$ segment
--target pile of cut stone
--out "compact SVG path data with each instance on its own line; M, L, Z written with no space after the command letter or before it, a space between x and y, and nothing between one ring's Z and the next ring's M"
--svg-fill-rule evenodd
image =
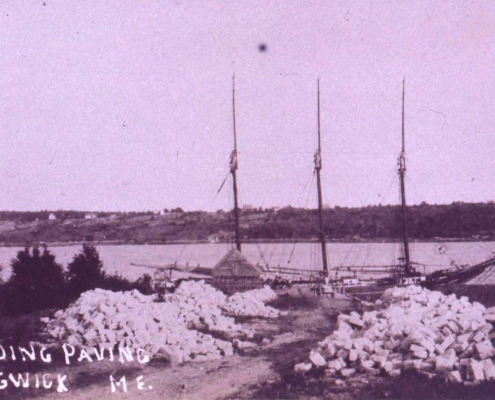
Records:
M244 292L238 292L227 298L223 308L224 312L228 315L235 316L257 317L272 318L276 318L280 316L280 311L270 306L266 306L264 303L275 300L278 296L276 294L270 287L266 286L262 289L256 289Z
M429 377L442 376L452 382L463 382L470 384L495 379L495 368L493 362L495 351L491 341L495 336L492 325L495 320L495 307L487 309L478 302L471 303L465 295L459 299L453 294L446 296L439 292L427 290L417 286L388 289L378 302L379 309L365 312L361 315L356 312L339 315L337 319L337 329L322 341L309 354L309 363L297 364L294 368L295 372L303 373L313 369L325 369L325 375L332 376L349 377L359 372L377 375L383 372L391 376L399 376L403 370L413 369Z
M48 322L45 330L51 337L82 348L89 349L93 347L128 347L132 349L145 349L152 357L163 356L180 363L192 360L209 360L233 354L233 346L230 341L217 339L211 335L198 330L214 333L229 333L230 335L252 338L254 334L235 322L233 318L223 314L223 307L230 301L225 295L202 281L196 282L184 281L173 294L167 295L164 302L156 302L155 296L146 296L135 290L126 292L115 292L99 289L88 291L82 294L79 299L64 310L57 311L53 319ZM260 312L254 316L264 316L268 312L263 310L256 301L255 309Z
M226 295L207 284L202 281L197 282L193 281L183 281L173 294L170 294L165 297L165 301L174 304L178 307L180 316L179 321L191 329L205 329L211 332L234 333L244 333L251 337L251 332L243 330L241 326L236 324L233 318L223 315L222 308L225 304L227 299Z

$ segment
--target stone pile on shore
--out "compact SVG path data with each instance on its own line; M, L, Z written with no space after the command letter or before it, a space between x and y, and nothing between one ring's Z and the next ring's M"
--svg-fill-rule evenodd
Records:
M263 289L258 289L245 292L238 292L227 298L223 308L224 312L228 315L235 316L254 317L275 318L279 317L280 313L279 310L264 304L277 298L276 294L272 289L267 286Z
M88 291L66 309L57 311L53 319L48 322L45 330L53 338L81 348L114 347L128 347L132 349L145 349L152 357L163 356L180 363L192 360L209 360L234 354L232 341L216 338L211 335L244 338L253 338L253 333L235 322L234 318L224 314L239 315L230 311L238 309L247 310L250 316L273 316L276 310L263 304L257 298L267 298L267 289L261 289L239 299L238 305L235 298L228 298L222 293L202 281L197 282L187 281L181 284L174 293L166 296L164 302L156 302L155 296L146 296L135 290L127 292L115 292L99 289Z
M325 375L346 378L359 372L377 375L383 373L393 376L398 376L405 370L415 370L431 378L441 376L452 382L478 383L487 380L495 380L495 368L493 362L495 351L491 341L495 336L492 325L495 320L495 307L487 309L481 304L476 302L472 303L464 296L459 299L453 294L446 296L439 292L427 290L417 286L388 289L377 303L379 309L362 313L352 312L348 315L342 313L337 320L337 329L322 341L310 353L308 363L297 364L294 368L295 372L304 373L314 369L325 369Z

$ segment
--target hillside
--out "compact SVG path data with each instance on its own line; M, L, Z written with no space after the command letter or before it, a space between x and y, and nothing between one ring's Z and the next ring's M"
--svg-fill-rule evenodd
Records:
M40 242L80 242L86 240L101 242L136 243L162 243L178 241L223 241L232 239L233 225L232 213L223 211L211 212L183 212L180 208L160 215L151 212L115 213L103 212L91 214L77 211L0 212L0 243L7 245ZM409 235L412 239L425 240L444 238L471 240L489 240L495 238L495 203L454 203L449 205L434 205L422 204L408 208ZM400 237L399 208L395 206L370 206L358 208L335 207L324 210L324 226L326 238L336 240L384 240ZM317 211L286 207L281 209L254 209L241 211L241 236L246 240L313 240L317 234Z

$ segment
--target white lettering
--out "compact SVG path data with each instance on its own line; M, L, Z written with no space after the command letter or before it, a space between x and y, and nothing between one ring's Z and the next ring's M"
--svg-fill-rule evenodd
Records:
M1 379L0 382L0 390L1 390L5 389L8 385L8 381L5 379ZM0 372L0 376L3 376L3 372Z
M8 377L17 389L18 388L22 385L23 388L28 388L29 386L29 373L26 373L25 379L20 372L18 375L17 380L16 380L14 375L11 372Z
M145 386L143 379L144 378L143 375L141 375L136 378L137 385L137 389L143 391L147 390L147 388Z
M22 356L22 361L26 361L28 359L24 356L28 356L29 357L31 361L35 361L36 357L35 350L32 344L30 347L31 351L29 351L24 347L19 347L19 351Z
M50 374L43 374L42 379L43 383L43 387L46 389L50 389L52 387L53 383L53 382L51 379L48 383L46 378L50 376Z
M15 362L16 358L13 346L9 346L11 351L11 358L13 362L14 360Z
M70 357L74 356L75 353L75 349L72 345L64 343L62 347L64 352L65 357L65 361L67 365L70 365ZM70 351L69 353L69 349L70 347Z
M121 376L123 377L118 381L116 381L114 377L111 374L110 376L111 388L111 392L114 393L117 391L117 386L119 386L119 388L122 384L122 388L123 392L127 392L127 385L125 376Z
M141 355L143 353L145 353L145 350L141 348L140 347L137 351L137 355L138 361L139 363L144 364L150 362L150 358L146 353L142 358Z
M44 347L42 347L40 351L40 356L42 361L46 363L51 363L52 359L50 352L49 354L48 352L45 356L44 352L46 351L46 348Z
M89 361L89 362L93 362L93 360L87 352L83 349L81 349L80 354L80 355L77 361L80 362L84 360L85 359Z
M58 374L57 377L58 384L57 391L59 393L68 392L68 388L65 386L64 381L66 380L67 376L67 375L60 376L62 375Z
M134 360L132 354L132 349L130 349L127 345L125 348L121 347L119 347L119 361L122 363L126 362L131 362Z

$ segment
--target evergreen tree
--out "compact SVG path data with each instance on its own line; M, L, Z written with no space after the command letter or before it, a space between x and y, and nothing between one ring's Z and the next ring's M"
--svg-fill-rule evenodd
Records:
M100 259L99 254L95 246L91 243L84 243L82 250L79 254L75 255L72 261L68 266L68 270L69 288L71 295L76 296L87 290L91 290L100 285L105 276L103 269L103 265Z
M36 245L32 249L28 246L23 250L18 252L17 257L12 260L12 275L7 285L8 295L6 305L7 309L11 312L28 312L39 309L43 309L62 305L65 299L65 282L62 267L55 261L55 257L44 245L42 251Z

